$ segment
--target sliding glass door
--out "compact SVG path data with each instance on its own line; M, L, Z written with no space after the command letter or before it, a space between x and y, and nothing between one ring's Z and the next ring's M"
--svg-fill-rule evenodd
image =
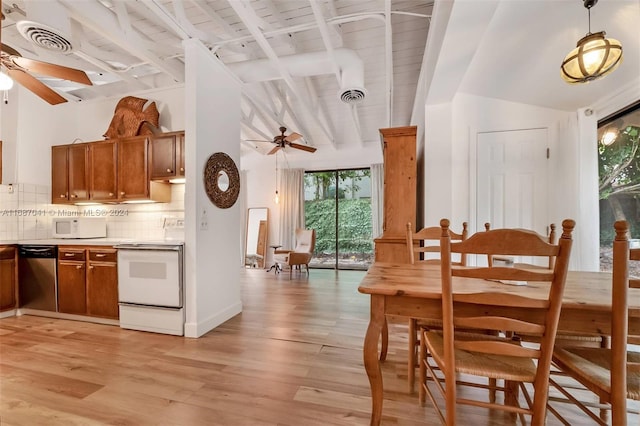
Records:
M373 260L373 248L371 214L371 192L370 169L356 169L310 172L305 173L305 219L306 227L316 229L316 247L311 266L318 268L345 269L361 269L366 270Z

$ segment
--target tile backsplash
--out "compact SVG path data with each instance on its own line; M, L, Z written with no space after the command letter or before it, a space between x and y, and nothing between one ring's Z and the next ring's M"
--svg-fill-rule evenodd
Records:
M42 239L51 238L51 218L65 216L105 217L107 222L107 238L146 239L163 239L165 218L184 218L184 184L175 184L171 186L171 203L129 204L103 204L82 206L51 204L50 186L14 183L13 185L0 185L0 240L10 241L28 239Z
M11 185L0 185L0 240L38 239L51 237L51 217L57 213L52 209L50 187L42 185L24 184L13 184Z

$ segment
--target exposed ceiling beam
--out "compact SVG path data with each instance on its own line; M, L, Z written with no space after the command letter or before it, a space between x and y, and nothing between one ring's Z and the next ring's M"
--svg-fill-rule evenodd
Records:
M342 88L342 77L340 68L336 59L333 47L330 38L328 25L327 25L321 9L316 0L309 0L322 39L328 55L331 61L333 70L336 77L339 88ZM362 146L363 143L362 138L362 132L361 130L358 116L357 105L353 104L351 106L351 115L357 136L359 145Z
M134 29L126 33L120 26L118 20L113 12L98 3L88 2L82 1L60 0L68 9L71 16L101 36L118 45L122 46L136 56L148 62L163 72L169 75L177 82L184 82L184 68L179 61L170 59L162 59L145 47L145 44L140 35Z
M152 12L172 31L182 40L187 40L191 38L196 38L191 36L181 23L163 6L154 0L139 0L143 4Z
M265 37L259 29L259 21L255 15L255 11L251 7L249 3L245 0L239 1L233 0L228 2L247 27L249 31L255 39L258 44L277 70L294 94L300 100L300 106L307 117L318 121L320 128L331 142L335 139L322 124L313 114L305 99L301 96L301 92L294 81L292 77L280 61L278 56L268 42ZM308 138L308 142L313 143Z

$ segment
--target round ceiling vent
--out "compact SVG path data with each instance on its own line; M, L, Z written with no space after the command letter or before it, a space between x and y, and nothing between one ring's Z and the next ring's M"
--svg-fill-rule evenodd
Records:
M365 98L366 94L365 90L360 88L350 88L352 89L341 90L339 95L342 102L350 104L354 104L360 102Z
M62 53L71 53L73 50L73 46L69 40L57 30L46 25L31 21L19 21L16 26L20 34L26 39L37 46L50 50Z

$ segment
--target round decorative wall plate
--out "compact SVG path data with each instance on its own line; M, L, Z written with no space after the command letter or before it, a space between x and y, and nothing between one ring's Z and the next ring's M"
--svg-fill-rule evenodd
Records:
M219 152L211 155L208 159L205 165L203 175L205 190L208 197L214 205L220 208L228 208L234 205L239 195L240 185L240 179L238 170L235 163L231 157L224 153Z

